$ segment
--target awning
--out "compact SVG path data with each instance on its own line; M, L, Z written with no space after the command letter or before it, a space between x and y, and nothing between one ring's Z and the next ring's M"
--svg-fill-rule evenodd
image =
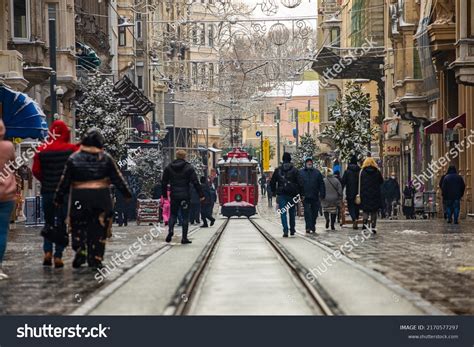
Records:
M132 81L126 76L125 76L115 84L114 89L118 93L119 99L125 109L127 115L132 116L145 116L148 112L152 111L154 105L138 87L134 85Z
M466 113L451 119L446 122L446 128L451 129L453 129L459 125L463 128L466 128Z
M443 129L444 121L443 119L439 119L439 120L433 122L424 129L424 131L426 135L431 134L443 134Z
M212 147L208 147L208 150L214 153L216 153L223 152L221 151L223 150Z
M93 49L87 45L80 42L76 42L76 52L77 64L83 67L88 70L96 70L101 64L101 60Z
M46 137L48 130L48 128L45 115L38 104L26 94L15 91L4 86L0 86L0 118L2 118L6 128L5 138L23 138L42 139Z

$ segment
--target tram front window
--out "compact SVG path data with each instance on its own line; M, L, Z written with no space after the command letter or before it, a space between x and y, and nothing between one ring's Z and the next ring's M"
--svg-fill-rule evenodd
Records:
M248 182L248 168L246 167L230 167L228 171L228 184L247 184Z

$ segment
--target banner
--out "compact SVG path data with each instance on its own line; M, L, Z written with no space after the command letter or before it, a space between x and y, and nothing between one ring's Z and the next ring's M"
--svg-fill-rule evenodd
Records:
M265 171L269 171L270 167L270 142L268 138L263 140L263 170Z
M385 141L384 144L384 156L399 156L401 153L401 142L399 141Z
M307 122L315 123L319 123L320 121L319 112L317 111L311 111L313 112L307 111L299 111L298 114L298 119L299 123L309 123Z

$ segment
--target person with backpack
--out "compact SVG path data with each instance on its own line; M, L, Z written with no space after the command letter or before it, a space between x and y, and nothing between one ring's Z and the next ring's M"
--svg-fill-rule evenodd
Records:
M303 200L305 224L306 233L315 233L317 216L320 208L320 199L325 199L326 192L323 177L320 171L313 166L313 161L311 157L307 157L305 160L305 166L299 172L302 182L302 189L304 192L304 200Z
M62 258L67 236L61 242L51 232L55 226L66 235L67 235L65 220L67 216L68 208L68 204L63 204L59 210L54 206L54 195L61 178L66 163L71 154L78 150L78 145L70 143L70 131L66 123L60 120L56 120L51 124L50 133L54 135L53 142L39 146L33 160L32 173L41 183L41 192L45 222L45 224L42 235L44 239L43 244L44 257L43 262L43 266L53 266L53 246L54 248L54 264L55 268L60 268L64 267Z
M290 235L294 235L296 231L295 227L296 205L301 198L300 192L303 185L301 178L298 171L291 162L291 153L285 152L282 158L283 163L274 171L270 183L272 192L275 192L277 196L278 211L280 215L283 229L283 237L288 237L288 231ZM289 229L288 226L288 221L287 212L289 216Z
M325 192L325 196L322 200L322 205L326 222L326 229L328 230L330 225L331 230L335 230L335 224L337 215L338 207L339 207L343 197L342 185L337 177L334 176L332 171L330 168L326 168L326 174L324 180Z
M192 243L188 238L189 219L190 199L190 182L197 191L201 201L205 198L195 171L191 164L186 159L186 151L182 150L176 150L176 159L165 168L162 178L162 185L163 189L162 194L164 198L167 194L168 183L171 188L171 204L170 209L171 214L168 226L169 230L166 238L166 242L171 242L174 232L174 226L179 217L178 216L181 212L182 224L182 235L181 244L188 244Z

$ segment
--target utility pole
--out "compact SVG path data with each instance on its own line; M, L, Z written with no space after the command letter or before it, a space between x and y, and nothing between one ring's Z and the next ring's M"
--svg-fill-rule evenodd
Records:
M277 167L280 160L280 109L281 108L277 107L276 114L277 133Z
M56 94L57 72L56 49L56 22L55 18L49 18L49 50L50 66L52 70L50 78L50 99L51 113L48 119L48 126L54 121L54 118L57 113L57 98Z
M260 154L261 170L262 175L263 173L263 131L260 131Z
M307 133L310 134L310 124L312 115L311 104L311 100L308 100L308 104L307 108L309 113L309 118L307 126Z
M293 112L294 112L294 116L296 121L296 147L298 147L299 143L299 120L298 109L294 109Z

